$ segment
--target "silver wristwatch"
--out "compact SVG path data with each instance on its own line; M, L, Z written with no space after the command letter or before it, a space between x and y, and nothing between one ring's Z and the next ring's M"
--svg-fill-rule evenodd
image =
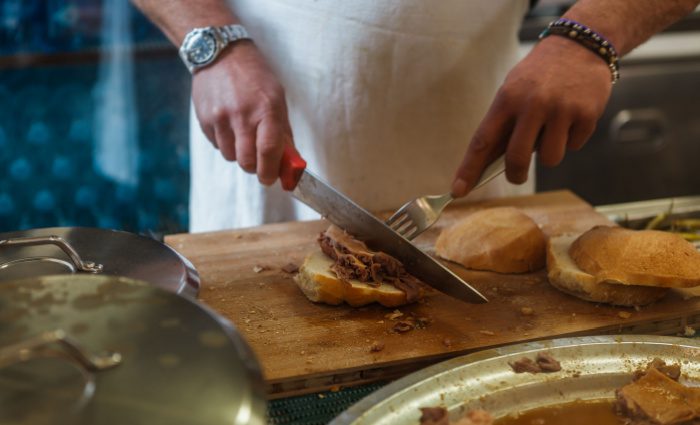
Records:
M195 28L187 34L179 50L179 55L191 73L200 68L208 65L213 62L226 45L235 41L243 39L250 39L250 36L244 27L240 25L225 25L227 26Z

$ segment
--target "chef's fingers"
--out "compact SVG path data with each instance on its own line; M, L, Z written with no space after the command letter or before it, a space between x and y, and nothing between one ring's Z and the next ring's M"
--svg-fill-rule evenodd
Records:
M260 183L267 185L272 185L277 179L279 175L280 163L286 140L284 130L279 121L266 116L259 124L257 130L256 144L257 152L257 173Z
M202 132L215 149L219 149L218 148L216 141L216 135L215 128L212 126L208 125L204 125L200 123L200 128Z
M569 150L577 151L581 149L594 133L596 126L596 120L576 120L569 131L569 140L567 146Z
M234 130L236 139L236 154L239 165L244 171L251 174L256 173L257 164L256 151L256 132L255 127L248 125L245 126L240 125L234 126Z
M220 122L214 126L216 145L225 159L229 161L236 161L237 157L235 148L236 140L233 132L230 126L225 122Z
M451 192L454 197L462 197L469 193L477 183L484 169L503 152L505 143L512 127L509 122L509 116L501 111L496 107L492 107L473 136L463 160L458 168L455 179L453 182Z
M553 167L561 163L564 157L569 137L569 131L571 124L569 119L564 116L558 114L546 122L539 141L538 156L540 163L548 167Z
M523 113L519 115L513 131L508 142L505 156L506 172L507 179L512 183L521 184L527 180L530 163L534 149L544 121L537 108L529 108Z

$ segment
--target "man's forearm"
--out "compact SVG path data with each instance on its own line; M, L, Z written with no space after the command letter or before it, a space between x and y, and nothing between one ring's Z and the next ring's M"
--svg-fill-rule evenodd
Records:
M158 26L175 45L179 46L187 33L194 28L198 27L226 25L239 22L224 0L132 0L134 4Z
M564 17L577 21L589 27L607 38L613 45L620 55L624 55L645 41L653 35L691 12L699 4L700 0L579 0L565 13Z

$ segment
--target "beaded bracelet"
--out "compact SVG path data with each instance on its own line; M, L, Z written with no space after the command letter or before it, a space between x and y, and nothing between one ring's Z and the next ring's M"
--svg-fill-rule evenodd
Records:
M565 37L575 41L592 51L602 58L607 64L611 72L612 82L614 84L618 81L619 77L618 55L612 44L600 34L592 30L586 26L575 21L564 18L560 18L550 23L547 28L543 30L539 37L540 40L550 35L557 35Z

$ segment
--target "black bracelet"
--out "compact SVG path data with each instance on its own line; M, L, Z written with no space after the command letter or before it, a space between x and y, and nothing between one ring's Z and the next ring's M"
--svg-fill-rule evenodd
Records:
M540 40L550 35L557 35L565 37L577 42L595 53L603 59L607 64L610 70L613 84L619 80L619 69L618 62L619 58L615 49L611 43L601 35L586 26L575 21L564 18L560 18L550 23L547 28L543 30L539 37Z

